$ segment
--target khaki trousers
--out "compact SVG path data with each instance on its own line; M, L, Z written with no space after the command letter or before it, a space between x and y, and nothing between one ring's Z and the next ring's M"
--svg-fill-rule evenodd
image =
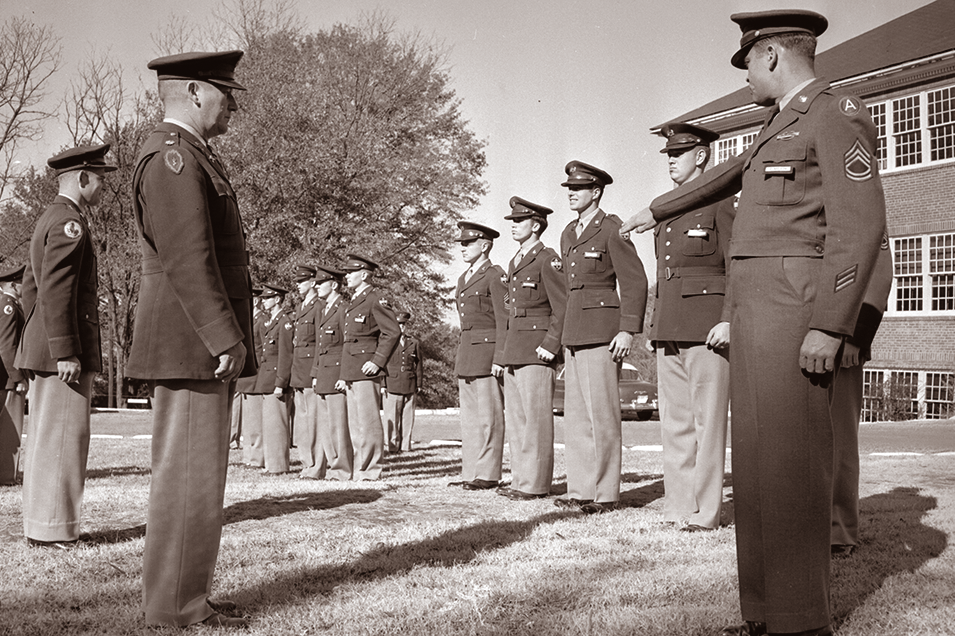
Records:
M619 500L622 454L622 438L619 387L620 364L613 361L607 343L584 347L565 347L565 409L564 424L568 498L601 503L615 502Z
M353 449L348 427L347 395L340 393L334 393L325 395L317 395L315 404L318 433L327 463L326 478L341 481L351 480L353 469Z
M229 452L230 414L234 383L226 384L216 380L156 380L153 389L153 428L150 490L143 567L143 605L147 624L184 626L204 620L213 612L206 601L210 594L223 523L223 503Z
M280 396L270 393L262 396L261 404L262 410L262 445L264 456L264 466L267 472L275 474L285 473L289 471L290 452L290 430L288 401L291 397L286 393Z
M0 485L11 485L15 483L20 467L20 460L24 417L25 395L12 390L0 389Z
M317 396L311 388L295 388L294 393L295 415L295 444L303 468L299 477L317 479L324 479L326 471L326 461L324 452L317 428Z
M242 420L241 425L244 462L251 467L265 467L262 433L262 410L263 394L240 394L237 398L242 400L241 414Z
M25 537L41 541L73 541L78 539L90 438L90 400L93 372L82 372L77 383L65 384L54 374L37 372L30 390L30 424L25 447L23 487L23 519Z
M665 492L664 519L668 521L685 521L707 528L718 528L720 520L724 474L729 394L729 364L727 356L707 348L702 342L657 342L657 360Z
M462 431L462 478L466 481L477 479L496 482L501 480L505 429L502 381L493 376L459 378L460 412Z
M407 394L385 393L383 411L384 412L383 431L389 452L410 450L415 414L416 394Z
M347 382L347 405L348 427L353 449L353 479L358 480L378 480L382 470L381 462L384 450L384 441L380 410L380 381L375 379Z
M552 483L554 458L554 428L553 401L555 374L553 366L529 364L515 367L508 367L504 376L505 427L509 447L511 478L511 489L530 494L548 494Z
M863 404L864 368L860 365L840 369L834 388L831 408L833 427L834 460L832 513L830 539L831 545L859 545L859 491L860 463L858 441L861 412Z

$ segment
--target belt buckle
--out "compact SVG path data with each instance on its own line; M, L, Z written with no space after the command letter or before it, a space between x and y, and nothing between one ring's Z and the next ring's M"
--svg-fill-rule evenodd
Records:
M673 272L672 274L671 270L669 266L665 268L666 280L668 281L672 278Z

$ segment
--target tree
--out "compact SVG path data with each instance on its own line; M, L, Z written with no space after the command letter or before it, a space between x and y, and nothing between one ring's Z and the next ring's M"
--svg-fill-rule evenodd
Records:
M10 200L10 189L20 177L29 179L36 176L32 169L21 169L22 162L17 160L24 142L35 140L40 135L42 123L53 115L41 107L49 79L57 70L60 60L60 43L49 27L39 27L22 18L13 18L0 25L0 220L4 229L0 236L0 263L5 257L24 262L35 219L21 206Z

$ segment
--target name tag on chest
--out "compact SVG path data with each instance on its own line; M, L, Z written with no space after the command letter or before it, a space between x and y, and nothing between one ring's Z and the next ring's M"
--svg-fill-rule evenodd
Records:
M708 233L706 230L698 229L691 229L687 231L687 237L693 237L706 238L708 237Z
M358 315L354 320L355 322L360 323L365 323L367 319L367 317L363 315Z
M764 167L764 174L771 175L793 175L796 169L792 166L782 165L768 165Z
M527 288L536 289L537 287L537 283L531 282L523 282L522 285L523 288Z
M603 257L602 256L601 252L593 251L588 251L584 253L584 257L590 259L600 259Z

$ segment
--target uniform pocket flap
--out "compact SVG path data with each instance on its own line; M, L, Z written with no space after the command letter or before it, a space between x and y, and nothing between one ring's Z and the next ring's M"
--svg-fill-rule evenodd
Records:
M682 296L684 297L715 294L724 296L726 288L726 281L725 277L719 276L691 276L682 278Z

